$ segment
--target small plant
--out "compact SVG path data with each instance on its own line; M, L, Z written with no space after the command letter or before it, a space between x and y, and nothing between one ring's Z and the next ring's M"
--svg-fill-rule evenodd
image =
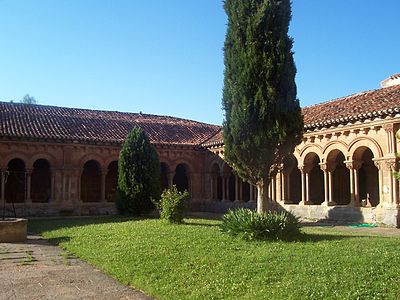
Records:
M240 208L236 210L229 210L224 216L220 228L222 232L235 236L239 236L248 240L256 240L279 239L283 240L292 238L300 233L299 229L300 225L299 218L290 212L285 211L275 212L268 212L258 213L252 210Z
M175 185L170 189L165 189L162 194L160 202L154 202L157 207L160 211L160 218L169 222L170 223L182 223L187 202L189 195L187 191L182 192L178 191Z

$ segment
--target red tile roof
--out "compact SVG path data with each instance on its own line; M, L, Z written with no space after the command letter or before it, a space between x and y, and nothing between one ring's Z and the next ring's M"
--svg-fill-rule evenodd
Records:
M86 143L121 143L132 128L136 125L144 129L150 138L151 142L159 144L176 144L209 146L223 143L223 134L221 126L212 125L189 120L172 117L143 114L68 108L60 107L14 103L0 102L0 137L29 139L34 138L53 140L61 140L76 141ZM371 118L391 116L400 113L400 85L388 87L356 94L303 108L305 129L317 129Z
M356 121L379 117L383 118L387 116L392 116L400 113L400 85L397 85L388 87L364 92L336 99L326 102L302 108L302 112L304 117L305 129L318 129ZM203 143L203 146L210 146L224 143L222 130Z
M366 119L394 115L400 112L400 84L388 87L364 92L333 100L319 104L303 108L302 110L304 117L305 129L314 129L329 126L333 126Z
M136 125L141 127L149 136L152 143L161 144L173 144L198 145L220 130L220 126L212 125L189 120L172 117L133 113L125 113L113 111L103 111L50 106L0 102L0 137L9 138L58 140L63 141L77 141L81 143L121 143L132 128Z

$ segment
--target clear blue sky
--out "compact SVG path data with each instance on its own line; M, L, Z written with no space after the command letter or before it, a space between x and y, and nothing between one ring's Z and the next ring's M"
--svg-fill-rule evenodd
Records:
M223 83L223 45L227 23L221 0L155 0L151 1L133 0L56 0L0 0L0 99L4 101L18 101L27 93L35 97L40 104L137 112L177 116L217 124L222 122L221 98ZM400 0L294 0L290 33L294 40L295 59L298 71L296 79L301 106L305 106L366 90L378 88L380 81L393 74L400 73Z

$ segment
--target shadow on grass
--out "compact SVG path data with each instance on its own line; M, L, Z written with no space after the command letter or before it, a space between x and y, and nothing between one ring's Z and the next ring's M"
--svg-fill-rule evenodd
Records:
M83 217L70 217L50 219L33 219L28 221L28 232L30 232L41 235L43 232L61 229L73 228L74 227L79 227L98 224L117 223L145 220L146 219L154 219L154 217L148 216L137 217L116 215L117 216L105 216Z
M219 227L219 224L207 223L198 223L190 221L185 221L185 222L181 224L184 225L192 226L207 227Z

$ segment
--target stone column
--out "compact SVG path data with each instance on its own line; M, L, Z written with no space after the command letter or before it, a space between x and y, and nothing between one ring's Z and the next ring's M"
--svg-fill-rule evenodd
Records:
M235 176L235 200L237 201L241 200L239 198L239 178L237 174Z
M167 174L168 186L169 189L171 189L173 185L173 180L175 173L173 172L171 172Z
M222 176L222 201L226 201L226 177L224 176Z
M106 194L105 196L106 190L106 178L108 171L107 167L106 169L101 169L101 197L100 201L102 202L106 202Z
M53 169L49 170L51 171L51 178L50 195L50 201L54 201L55 199L55 187L56 177L55 170Z
M355 180L354 164L353 161L344 161L344 162L346 166L349 170L350 190L351 200L349 206L353 206L351 207L357 206L356 203L355 191L356 187Z
M239 179L239 200L242 201L243 201L243 181Z
M303 206L306 202L306 196L307 198L306 191L306 174L304 166L302 165L303 166L299 166L299 168L301 172L301 184L302 196L300 204L303 204Z
M286 172L282 171L281 174L281 188L280 186L281 190L281 201L284 203L286 203L286 197L287 199L286 194Z
M324 176L324 205L327 206L328 206L330 200L329 197L329 186L328 171L327 164L325 163L319 163L320 167L323 172Z
M1 181L1 189L0 200L0 204L3 205L5 201L5 180L6 172L2 171L0 171Z
M26 169L25 176L26 174L26 196L25 203L29 204L32 203L31 196L31 175L33 170L31 169Z

